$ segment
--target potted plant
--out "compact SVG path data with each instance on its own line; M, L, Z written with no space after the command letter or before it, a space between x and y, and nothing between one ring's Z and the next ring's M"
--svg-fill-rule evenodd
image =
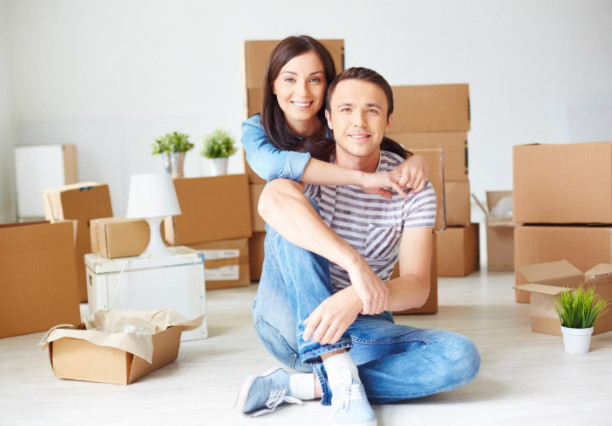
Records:
M204 136L200 152L200 155L208 159L211 166L211 171L213 176L223 175L227 173L227 161L228 157L237 151L234 140L227 131L220 129L216 129L212 132Z
M184 176L183 170L185 153L193 148L194 144L189 141L189 136L188 134L176 132L169 133L155 140L153 147L153 154L162 154L162 160L165 170L171 172L173 178Z
M602 299L596 295L593 288L585 289L580 285L577 289L566 291L561 293L555 297L554 302L555 307L560 319L565 351L572 354L583 354L589 351L591 337L594 324L597 319L604 311L609 301Z

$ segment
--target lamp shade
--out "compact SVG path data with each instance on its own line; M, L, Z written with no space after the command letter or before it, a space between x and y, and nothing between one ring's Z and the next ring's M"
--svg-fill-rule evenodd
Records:
M151 174L132 175L131 179L127 213L127 218L140 218L163 217L173 215L177 215L181 213L174 185L170 174L164 173L153 173Z

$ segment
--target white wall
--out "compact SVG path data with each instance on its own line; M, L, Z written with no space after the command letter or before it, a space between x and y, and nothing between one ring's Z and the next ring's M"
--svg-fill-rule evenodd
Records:
M15 144L14 122L12 112L9 58L8 3L6 0L0 0L0 223L6 223L15 221L16 215L14 188L13 148Z
M469 135L470 180L473 192L484 199L484 191L512 188L512 145L534 142L577 142L612 139L612 2L606 0L428 1L388 0L383 2L314 0L304 3L273 0L264 2L228 1L96 0L8 0L8 7L13 116L19 144L74 143L78 146L80 180L109 182L116 216L125 214L130 174L159 170L158 160L150 155L150 144L154 138L174 129L186 132L198 143L202 134L220 126L231 130L238 138L244 114L241 86L241 42L248 39L277 39L302 32L321 38L344 38L347 66L364 65L380 71L393 84L470 83L472 130ZM189 175L198 174L193 151L187 167ZM2 168L3 188L8 169Z

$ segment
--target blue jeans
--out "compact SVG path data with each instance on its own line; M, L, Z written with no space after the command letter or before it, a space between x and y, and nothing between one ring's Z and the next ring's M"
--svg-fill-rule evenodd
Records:
M332 400L320 354L346 348L357 366L369 401L374 404L382 404L421 397L456 388L468 383L477 375L480 364L480 358L477 348L469 339L456 333L442 330L424 329L395 324L391 312L384 312L378 315L360 315L336 344L321 345L311 340L303 342L304 321L321 302L332 294L329 272L329 262L324 258L290 243L266 225L265 258L257 295L253 308L255 328L264 347L277 359L288 367L303 372L314 372L321 384L323 404L328 405Z

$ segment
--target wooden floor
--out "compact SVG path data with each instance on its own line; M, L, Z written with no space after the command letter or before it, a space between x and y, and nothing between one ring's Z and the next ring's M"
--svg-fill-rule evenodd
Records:
M36 346L43 333L0 339L0 425L7 425L190 425L325 425L331 410L313 401L300 406L281 406L272 414L254 419L232 412L235 397L244 377L277 364L260 345L253 330L250 309L257 285L246 288L210 291L206 294L210 339L182 343L178 360L133 384L125 386L62 380L53 377L47 353ZM612 332L593 337L590 354L572 356L564 353L560 337L530 332L528 305L514 303L513 273L489 274L482 272L463 278L443 278L439 280L440 307L438 315L398 317L396 321L422 327L442 328L460 332L474 340L481 352L482 364L479 376L464 388L418 400L375 407L379 425L571 425L612 424Z

